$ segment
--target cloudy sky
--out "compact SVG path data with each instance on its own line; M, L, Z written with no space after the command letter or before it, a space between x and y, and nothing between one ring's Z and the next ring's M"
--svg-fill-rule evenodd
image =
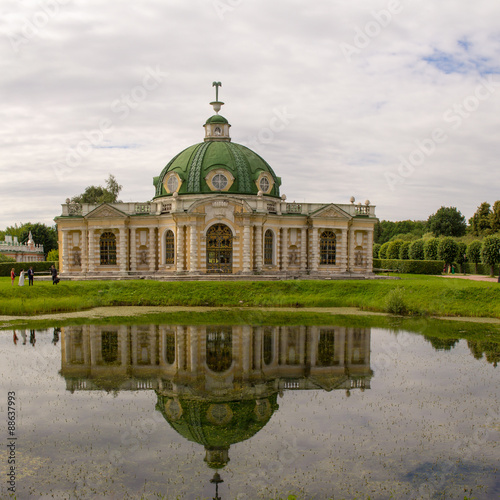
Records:
M282 179L281 193L290 201L348 203L351 196L362 202L368 199L377 206L376 215L387 220L426 219L441 206L456 206L468 219L481 202L500 200L500 141L500 3L489 0L442 0L438 2L410 0L314 0L146 0L138 2L83 0L0 0L0 143L0 228L26 221L52 224L66 198L83 192L86 186L103 184L110 173L124 186L120 196L123 201L147 201L154 196L152 180L177 152L204 139L203 123L213 112L208 103L216 97L212 82L222 82L218 97L226 103L221 112L230 121L232 141L249 146L266 159Z

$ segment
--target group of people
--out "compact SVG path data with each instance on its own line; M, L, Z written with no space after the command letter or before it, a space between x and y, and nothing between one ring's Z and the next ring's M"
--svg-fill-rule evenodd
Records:
M50 271L52 278L52 282L57 285L59 282L58 274L57 270L54 265L51 265ZM30 267L27 272L29 284L29 286L33 286L34 276L34 272L32 267ZM25 273L24 269L22 269L19 276L18 283L19 286L24 286L25 277ZM16 275L15 272L15 268L11 268L11 284L14 285Z

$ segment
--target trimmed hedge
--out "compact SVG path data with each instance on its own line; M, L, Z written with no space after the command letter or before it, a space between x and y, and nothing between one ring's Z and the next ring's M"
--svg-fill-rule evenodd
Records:
M16 276L19 276L21 269L26 271L31 267L33 267L34 273L46 272L49 271L51 266L54 265L58 268L58 263L51 261L44 261L42 262L18 262L0 263L0 276L10 276L11 269L14 268Z
M391 259L373 259L373 269L386 269L397 270L398 272L412 274L419 274L438 275L442 273L444 266L444 261L407 260Z

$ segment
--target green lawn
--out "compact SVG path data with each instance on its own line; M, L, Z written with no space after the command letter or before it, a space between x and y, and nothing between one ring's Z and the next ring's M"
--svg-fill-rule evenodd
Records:
M93 307L127 305L188 306L228 307L232 306L301 307L341 307L352 306L371 311L393 311L388 305L388 297L396 298L404 306L402 310L411 315L432 315L500 318L500 284L493 282L482 282L417 275L401 275L401 280L370 280L323 281L302 280L266 282L162 282L142 280L124 281L62 281L56 287L50 282L35 281L34 287L11 285L10 278L0 278L0 315L31 315L47 313L85 310Z

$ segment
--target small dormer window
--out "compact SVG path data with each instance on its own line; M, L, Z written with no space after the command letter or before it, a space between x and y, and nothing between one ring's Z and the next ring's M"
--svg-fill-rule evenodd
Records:
M218 126L216 126L214 131L214 135L219 136L223 135L222 134L222 129Z
M179 185L179 183L178 179L175 175L171 175L168 180L167 183L168 191L171 193L175 192L177 189Z
M263 193L267 193L269 191L270 185L269 181L267 177L262 177L259 184L260 189Z
M219 190L223 190L227 185L228 184L228 180L226 176L222 174L217 174L212 178L212 183L215 189Z

